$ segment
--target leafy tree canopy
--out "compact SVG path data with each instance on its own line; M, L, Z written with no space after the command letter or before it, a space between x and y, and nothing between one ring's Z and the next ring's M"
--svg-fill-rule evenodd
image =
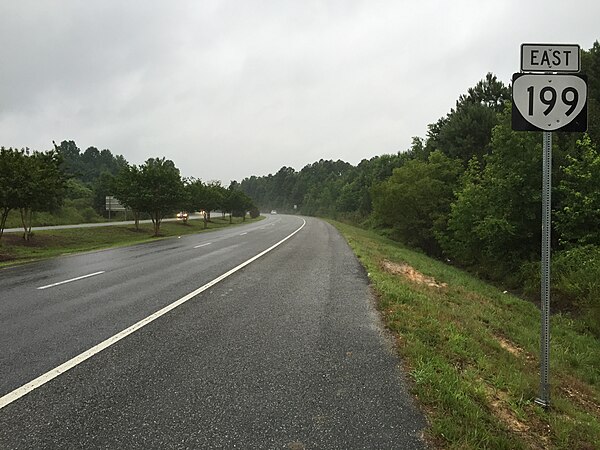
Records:
M377 224L392 229L395 237L409 244L423 249L431 253L439 253L439 248L435 236L437 229L444 227L456 186L462 171L461 163L448 157L438 150L429 155L428 161L414 160L408 162L403 166L394 170L390 178L374 187L372 192L373 202L373 215Z
M186 198L187 194L179 170L175 166L173 162L164 158L150 158L142 166L127 166L121 170L115 181L115 191L117 198L125 205L137 212L145 212L150 215L154 226L154 234L158 237L162 220L166 215L174 213L186 204Z
M461 95L458 100L454 109L436 123L429 126L428 138L426 146L428 152L439 150L450 157L461 159L465 165L475 155L482 161L484 156L490 152L490 140L493 127L498 123L497 114L503 110L505 104L510 98L510 91L495 75L488 73L485 78L468 90L466 95Z

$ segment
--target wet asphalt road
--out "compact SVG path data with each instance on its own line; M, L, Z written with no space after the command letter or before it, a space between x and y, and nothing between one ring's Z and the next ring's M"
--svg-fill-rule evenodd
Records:
M381 329L369 292L367 276L341 236L329 225L317 219L306 219L306 226L279 247L141 329L0 410L0 448L258 448L405 449L425 447L419 436L426 423L409 395L391 343ZM266 220L243 227L47 261L0 271L0 397L189 293L283 239L304 224L302 217L272 216ZM37 288L93 273L99 274L44 289Z

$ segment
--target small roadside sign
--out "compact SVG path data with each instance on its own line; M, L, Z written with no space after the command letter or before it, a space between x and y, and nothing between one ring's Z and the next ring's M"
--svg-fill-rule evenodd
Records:
M126 209L119 201L119 200L112 196L106 196L105 199L105 207L107 211L125 211Z
M559 131L582 132L587 130L587 75L575 74L534 74L514 73L513 78L513 96L512 129L516 131Z
M521 71L526 72L567 72L571 73L580 71L580 46L576 44L539 44L525 43L521 45Z

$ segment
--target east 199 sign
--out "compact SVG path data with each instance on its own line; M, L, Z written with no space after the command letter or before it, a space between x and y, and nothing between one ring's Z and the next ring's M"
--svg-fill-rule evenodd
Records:
M518 73L513 75L513 107L512 124L514 130L527 131L585 131L587 127L587 87L585 75L573 74L566 75L560 74L526 74Z

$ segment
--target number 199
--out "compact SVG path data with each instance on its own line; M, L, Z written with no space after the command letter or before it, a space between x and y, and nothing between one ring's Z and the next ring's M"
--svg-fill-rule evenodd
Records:
M542 103L548 107L542 112L546 116L554 109L557 99L557 92L553 87L547 86L539 90L539 98ZM576 108L579 97L577 90L572 87L566 87L561 94L561 101L570 108L566 112L566 116L570 116ZM528 115L533 117L534 111L534 86L530 86L527 90L529 95L529 104ZM573 94L570 96L567 94Z

